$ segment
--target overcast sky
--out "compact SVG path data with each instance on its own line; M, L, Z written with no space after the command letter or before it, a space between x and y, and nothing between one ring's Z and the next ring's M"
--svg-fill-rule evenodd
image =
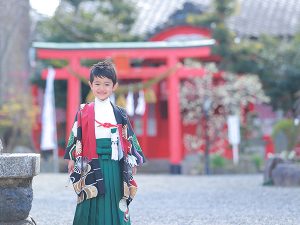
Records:
M40 13L48 16L52 16L54 14L55 10L59 4L59 1L61 0L30 0L31 7L36 10L36 11Z

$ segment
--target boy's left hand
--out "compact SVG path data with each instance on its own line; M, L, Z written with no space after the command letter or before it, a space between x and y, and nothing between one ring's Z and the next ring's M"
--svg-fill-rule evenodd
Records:
M137 167L135 166L133 167L132 168L132 174L135 175L136 175L137 171Z

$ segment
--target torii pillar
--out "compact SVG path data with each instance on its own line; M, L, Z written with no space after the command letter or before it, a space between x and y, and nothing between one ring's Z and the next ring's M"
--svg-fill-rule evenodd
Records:
M179 93L180 95L179 86L179 77L177 76L177 72L174 74L168 77L168 95L169 93L168 102L168 114L169 122L168 120L169 138L170 160L170 170L171 174L181 174L181 162L182 158L181 143L182 136L181 135L181 127L180 112ZM174 67L178 61L176 57L169 57L167 63L169 68Z
M67 118L75 118L76 112L78 111L80 103L81 89L81 84L80 80L76 77L72 75L69 75L67 79L67 97L66 114ZM80 59L78 58L72 58L69 62L69 66L71 67L73 71L77 71L80 66ZM68 141L69 134L71 131L73 124L74 120L67 119L66 124L67 135L66 136L66 141Z

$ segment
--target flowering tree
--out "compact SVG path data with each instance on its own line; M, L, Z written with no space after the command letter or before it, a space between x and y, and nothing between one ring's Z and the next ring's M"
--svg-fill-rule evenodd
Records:
M268 100L264 93L258 76L252 74L238 75L227 72L219 72L214 64L208 64L205 68L206 74L202 77L196 77L182 81L180 93L180 100L182 116L184 124L196 124L196 134L184 134L184 146L190 151L197 151L201 147L205 146L205 152L207 157L210 148L218 149L218 151L223 152L225 145L224 141L227 139L227 133L225 127L228 115L240 115L240 109L247 106L250 103L254 103L267 102Z

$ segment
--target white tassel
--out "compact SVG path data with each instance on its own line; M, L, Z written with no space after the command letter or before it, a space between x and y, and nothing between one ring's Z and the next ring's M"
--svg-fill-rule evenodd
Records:
M126 99L126 111L129 116L133 116L134 114L134 99L132 91L129 91Z
M116 131L115 133L111 133L111 146L112 150L111 159L114 160L118 160L118 154L119 156L118 149L118 135Z
M144 91L142 90L139 91L139 96L136 110L135 111L136 114L140 115L144 115L145 111L145 104Z
M123 151L123 147L121 141L120 132L119 134L119 129L123 129L122 128L118 128L116 134L117 132L118 144L118 157L120 161L123 157L124 156Z
M128 164L132 167L137 166L137 164L136 160L137 160L135 156L131 155L128 155Z

